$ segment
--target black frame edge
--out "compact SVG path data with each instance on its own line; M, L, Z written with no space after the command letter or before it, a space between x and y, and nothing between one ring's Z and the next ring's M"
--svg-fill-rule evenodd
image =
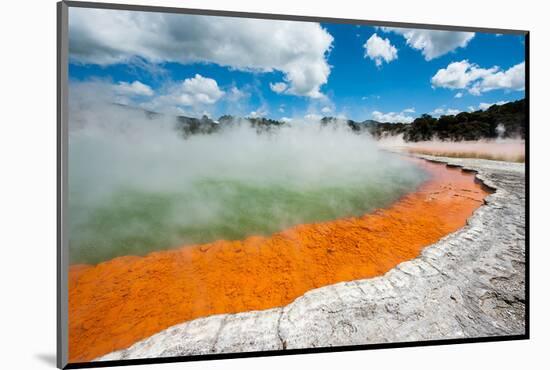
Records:
M525 333L520 335L500 336L477 338L447 339L440 340L388 343L384 343L361 345L342 346L283 350L277 350L250 352L228 353L198 355L136 359L118 360L94 362L70 363L63 369L72 369L129 366L137 365L171 363L201 361L206 361L230 359L258 357L267 357L293 355L302 355L320 353L349 352L367 350L404 348L464 344L471 344L478 343L525 340L529 339Z
M60 359L60 354L62 350L62 342L61 344L62 335L60 329L62 318L60 307L61 305L61 283L60 279L61 275L60 242L61 223L60 216L60 198L61 194L60 177L60 168L59 164L61 159L60 147L61 137L60 131L61 127L60 118L61 112L60 95L61 81L60 83L61 65L60 61L61 47L60 43L62 36L60 24L62 2L56 3L56 41L57 45L56 58L56 81L57 85L56 100L56 150L56 206L57 210L56 225L56 366L62 369L64 365Z
M201 15L220 16L263 19L301 21L310 22L321 22L347 24L355 24L390 27L405 28L415 28L450 31L479 32L523 35L529 32L528 30L492 28L471 26L460 26L403 22L371 20L347 18L339 18L268 13L232 11L173 7L145 5L139 5L115 3L99 3L84 1L62 0L66 4L70 7L137 11L171 13Z
M528 340L530 337L530 32L526 32L525 37L525 99L526 103L525 108L525 117L526 121L525 132L525 204L526 210L525 229L525 334Z
M56 322L56 366L61 369L65 368L68 363L68 287L67 283L68 269L68 253L66 249L65 226L66 189L67 181L66 171L67 129L67 117L68 61L68 6L64 1L56 2L57 30L57 69L56 73L57 83L57 141L56 145L57 167L57 184L56 188L57 194L57 249L56 258L57 262L56 271L57 277L56 311L57 315Z

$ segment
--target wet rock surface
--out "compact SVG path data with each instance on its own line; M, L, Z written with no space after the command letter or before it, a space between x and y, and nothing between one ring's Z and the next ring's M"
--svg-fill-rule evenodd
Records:
M288 305L280 308L206 317L173 326L122 350L100 357L95 361L291 349L397 342L525 334L525 173L523 164L473 159L446 158L421 155L425 159L443 162L477 172L476 178L496 192L486 197L485 204L470 217L466 226L424 249L419 257L402 263L382 276L336 284L309 291Z

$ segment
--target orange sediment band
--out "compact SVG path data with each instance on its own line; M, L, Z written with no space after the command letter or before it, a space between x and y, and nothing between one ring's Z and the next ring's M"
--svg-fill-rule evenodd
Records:
M319 223L299 225L267 237L253 236L240 241L221 241L156 252L143 257L120 257L94 266L72 265L69 272L69 362L89 361L115 350L123 349L140 340L178 323L209 315L265 309L285 305L311 289L339 282L376 276L386 272L401 262L415 258L423 248L465 225L466 220L482 202L487 193L480 184L474 182L474 175L458 169L424 161L417 162L431 173L431 178L415 191L403 197L389 207L360 217L353 217Z

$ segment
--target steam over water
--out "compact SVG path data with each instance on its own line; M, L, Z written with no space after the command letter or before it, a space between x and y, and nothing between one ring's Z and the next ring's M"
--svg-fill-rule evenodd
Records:
M214 134L193 135L185 138L174 130L174 120L168 117L147 118L141 111L110 105L101 108L72 104L70 114L69 153L69 223L71 263L95 263L124 255L142 255L152 251L188 244L208 242L220 239L239 239L252 235L267 235L298 224L315 222L362 214L387 205L418 186L427 176L423 171L398 156L379 150L368 134L355 134L345 125L322 126L314 123L300 122L260 134L246 123L229 124Z

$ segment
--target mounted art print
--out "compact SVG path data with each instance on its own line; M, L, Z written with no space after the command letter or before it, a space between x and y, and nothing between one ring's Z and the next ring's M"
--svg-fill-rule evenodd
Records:
M70 368L349 350L528 338L528 151L529 129L528 80L528 31L476 28L109 4L63 2L58 4L59 60L58 367Z

